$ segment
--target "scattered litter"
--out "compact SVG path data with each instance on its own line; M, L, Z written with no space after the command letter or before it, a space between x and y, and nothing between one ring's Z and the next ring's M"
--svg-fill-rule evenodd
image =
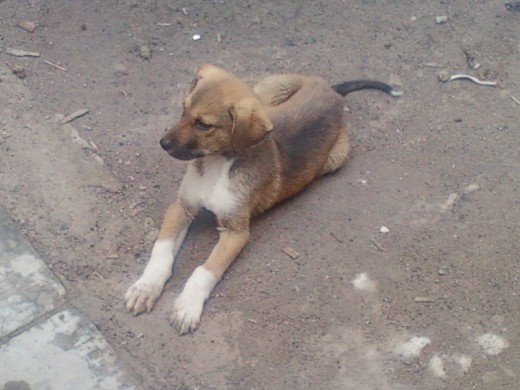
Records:
M440 208L442 212L445 212L451 209L452 208L459 197L460 196L456 193L450 193L446 201L444 203L440 204Z
M40 53L38 52L24 51L26 50L11 48L6 48L5 51L6 54L17 57L40 57Z
M448 19L448 16L446 15L435 16L435 22L438 24L443 24L447 23Z
M93 275L94 275L101 279L102 280L104 280L104 277L96 271L93 271Z
M364 291L372 292L376 291L376 282L372 281L366 273L359 273L361 274L357 274L355 278L352 282L352 283L356 289Z
M380 228L380 232L384 234L389 233L390 231L390 229L388 227L384 226L383 226Z
M512 100L518 105L520 105L520 100L513 96L510 96L511 100Z
M398 345L394 352L406 358L418 357L421 353L424 348L432 342L428 337L412 337L408 342Z
M477 184L470 184L464 188L464 193L468 194L469 193L473 192L479 189L481 187Z
M22 20L17 23L17 26L26 31L31 33L35 31L38 26L37 23L30 21Z
M439 269L438 271L438 275L441 275L442 276L446 274L446 271L443 269Z
M256 320L249 318L246 320L251 323L256 324L258 323Z
M55 68L63 71L67 71L67 69L61 66L46 60L43 60L43 62L50 66L54 67Z
M498 82L492 81L484 81L477 78L473 76L465 74L457 74L450 76L447 81L462 80L469 80L477 84L485 86L496 86Z
M139 333L134 337L137 339L143 338L144 336L144 334L143 333Z
M430 297L415 297L414 300L414 302L419 303L432 303L436 300L434 298Z
M299 257L300 255L298 252L291 247L288 246L283 248L282 251L293 259L295 259Z
M435 62L427 62L429 63L424 63L425 68L426 67L435 68L439 68L443 67L439 64Z
M150 50L148 46L144 45L140 45L138 51L139 49L139 56L146 60L150 59L152 56L151 50Z
M116 254L109 254L111 255L107 255L106 258L107 259L117 259L120 257Z
M442 358L437 354L435 354L430 360L428 364L429 369L435 376L443 378L446 377L446 373L444 368L444 364Z
M505 2L505 7L507 11L512 12L520 12L520 1L514 1L516 2L506 3Z
M201 39L201 35L198 34L194 34L192 37L193 40L196 41L200 40Z
M187 8L182 8L181 10L184 15L187 16L188 14L187 10L185 9Z
M359 179L356 181L363 185L368 185L368 180L366 179Z
M221 41L221 36L220 32L218 33L217 34L217 42L220 43Z
M487 333L478 337L477 340L478 343L482 348L486 354L495 356L501 353L505 349L509 347L509 343L501 336L489 333Z
M158 23L155 25L160 26L171 26L171 23Z
M87 114L90 111L87 109L80 109L76 111L67 116L60 121L60 125L61 123L62 125L70 122Z

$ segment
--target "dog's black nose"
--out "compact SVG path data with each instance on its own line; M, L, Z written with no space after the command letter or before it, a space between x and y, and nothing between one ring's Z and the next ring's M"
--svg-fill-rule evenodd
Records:
M167 151L173 148L171 147L173 146L170 138L168 137L164 137L160 139L160 144L163 149Z

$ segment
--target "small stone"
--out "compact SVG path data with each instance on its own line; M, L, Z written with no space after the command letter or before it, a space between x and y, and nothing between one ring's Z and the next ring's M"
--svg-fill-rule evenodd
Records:
M446 15L435 16L435 22L438 24L443 24L447 23L448 19L448 16Z
M125 65L118 63L117 63L112 66L114 76L119 77L125 76L129 74L127 67Z
M384 234L389 233L390 231L390 229L388 227L384 226L383 226L380 228L380 232Z
M152 57L152 55L151 51L148 46L144 45L141 45L139 48L139 54L143 59L148 60Z
M26 69L20 66L14 66L12 69L12 73L17 77L22 80L26 78L27 76Z
M440 71L437 76L438 76L439 81L443 82L447 82L449 80L450 76L448 72L444 70L442 71Z
M31 33L35 31L38 26L37 23L36 23L32 21L23 20L18 22L17 26L21 28L26 31Z

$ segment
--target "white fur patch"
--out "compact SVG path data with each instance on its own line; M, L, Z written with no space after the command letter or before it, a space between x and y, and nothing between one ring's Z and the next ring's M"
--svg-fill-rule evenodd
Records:
M214 213L218 216L224 216L233 212L240 203L240 199L230 188L229 172L234 160L228 160L223 157L217 156L209 156L204 158L203 163L203 173L201 176L193 163L189 165L180 190L183 198L191 204L197 207L203 206Z
M505 349L509 347L509 343L503 337L490 333L486 333L486 334L479 336L477 339L478 344L480 345L486 354L491 355L497 355L501 353Z
M190 332L196 329L200 321L204 303L219 280L215 277L213 273L202 266L198 266L194 271L186 283L182 292L177 298L174 305L174 311L172 315L171 321L182 334Z

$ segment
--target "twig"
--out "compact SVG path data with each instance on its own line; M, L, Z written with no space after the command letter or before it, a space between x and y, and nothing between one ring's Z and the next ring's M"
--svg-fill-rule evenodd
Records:
M460 80L458 79L465 80L469 80L477 84L485 86L496 86L498 82L490 81L483 81L473 76L464 74L457 74L450 76L448 80L446 81Z
M43 60L44 64L45 62L46 64L63 71L67 71L67 69L56 64L46 60Z
M384 247L383 249L380 245L375 239L371 238L370 241L377 249L383 252L385 252Z
M340 243L341 243L345 242L339 238L332 232L330 232L331 236L335 239Z

